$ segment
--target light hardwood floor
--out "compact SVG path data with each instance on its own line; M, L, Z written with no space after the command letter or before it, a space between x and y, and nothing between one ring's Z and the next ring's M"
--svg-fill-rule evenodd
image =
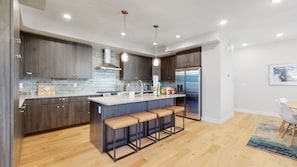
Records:
M264 117L243 113L235 113L235 117L220 125L209 123L190 120L186 120L186 130L159 142L144 149L137 153L127 157L114 163L107 154L103 154L96 150L89 141L89 125L85 125L67 129L33 136L25 137L21 157L21 167L47 166L58 167L98 167L102 166L109 167L126 167L124 166L134 167L145 166L149 167L160 166L164 167L168 166L185 167L197 166L208 167L297 167L297 161L277 155L246 146L247 142L253 133L258 123Z

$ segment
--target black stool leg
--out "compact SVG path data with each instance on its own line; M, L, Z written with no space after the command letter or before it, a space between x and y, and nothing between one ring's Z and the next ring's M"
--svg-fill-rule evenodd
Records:
M114 128L113 131L113 147L114 155L113 160L115 163L116 159L116 147L115 149L116 145L115 147L116 134L116 130Z

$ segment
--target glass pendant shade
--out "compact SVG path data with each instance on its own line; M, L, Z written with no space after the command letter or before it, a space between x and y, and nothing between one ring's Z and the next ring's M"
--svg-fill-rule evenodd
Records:
M127 62L128 61L128 57L129 57L127 53L125 52L124 51L121 55L121 61L123 62Z
M156 57L153 59L153 66L159 66L160 64L160 59Z

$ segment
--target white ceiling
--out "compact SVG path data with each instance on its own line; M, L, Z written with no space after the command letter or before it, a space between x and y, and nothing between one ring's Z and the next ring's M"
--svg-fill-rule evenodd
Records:
M99 45L99 46L115 48L124 48L146 55L153 55L154 51L152 43L154 39L154 24L159 25L158 34L158 46L166 50L166 46L185 43L187 40L200 35L215 32L221 34L232 44L236 47L240 47L243 42L253 45L288 39L297 38L297 0L281 0L281 3L276 4L272 4L270 0L21 0L21 3L28 5L21 5L22 27L23 30L35 32L57 36ZM122 9L126 9L129 13L126 18L127 20L127 34L125 43L120 34L122 28L123 20ZM64 13L68 13L72 16L72 20L66 20L62 17ZM229 22L223 26L219 26L219 21L226 18ZM276 34L281 32L285 35L280 39L275 37ZM181 34L180 40L175 38L175 34Z

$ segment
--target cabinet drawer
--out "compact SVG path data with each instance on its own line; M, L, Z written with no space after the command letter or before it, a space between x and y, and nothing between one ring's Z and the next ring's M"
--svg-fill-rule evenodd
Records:
M57 98L45 98L41 100L41 104L51 104L60 103L64 103L68 102L68 97L59 97Z

